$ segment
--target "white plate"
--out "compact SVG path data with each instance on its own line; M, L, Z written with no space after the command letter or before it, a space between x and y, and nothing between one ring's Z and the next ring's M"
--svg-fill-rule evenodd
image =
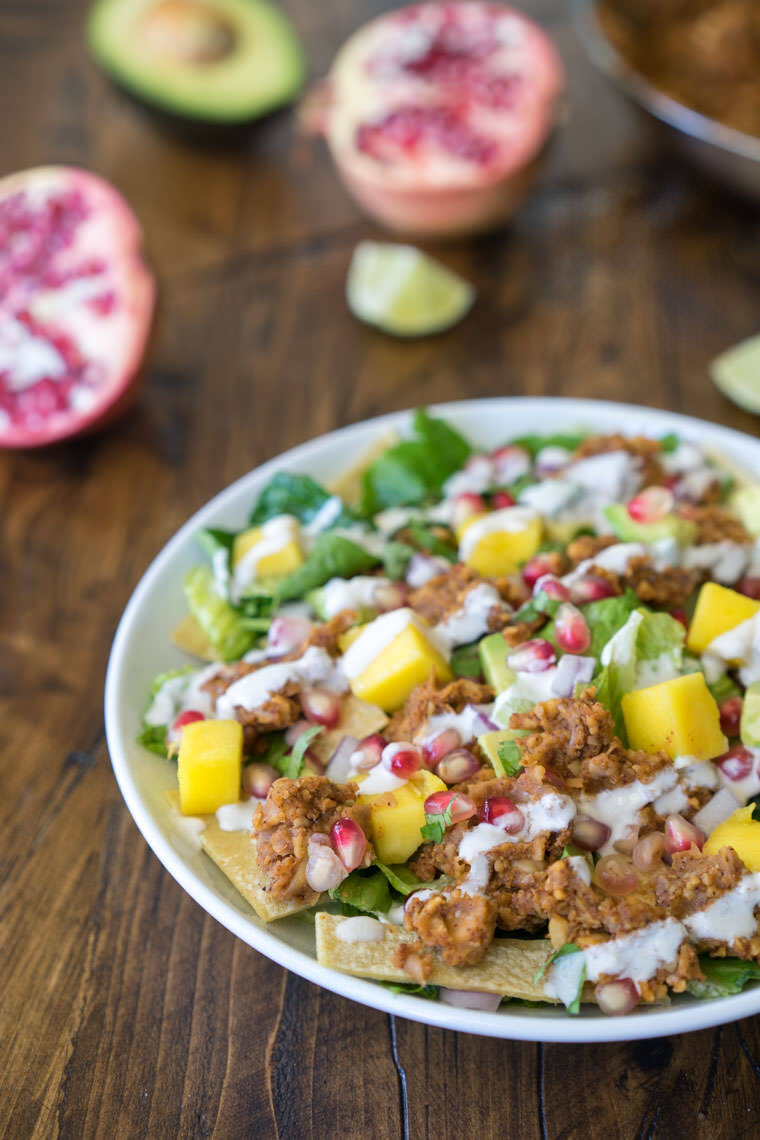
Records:
M105 698L106 733L114 771L127 806L143 836L168 871L204 909L237 936L269 958L313 982L365 1005L433 1025L484 1035L533 1041L584 1042L644 1038L695 1030L760 1012L760 984L736 996L712 1001L676 998L669 1007L643 1007L625 1017L609 1018L590 1007L574 1019L555 1007L502 1009L494 1013L465 1010L407 995L398 995L372 982L343 975L316 963L312 927L294 917L266 927L210 861L173 828L164 790L176 785L174 766L135 744L150 683L156 673L187 662L186 656L170 645L169 634L185 614L181 583L184 573L201 558L193 537L202 526L243 527L254 499L269 478L278 470L308 473L325 483L359 458L383 429L405 429L410 413L399 413L354 425L294 448L237 481L207 504L181 528L152 563L133 594L117 630L109 662ZM715 448L760 477L760 445L750 437L691 418L634 406L581 400L525 398L477 400L438 406L433 409L481 446L492 448L517 435L583 426L601 432L660 435L673 431Z

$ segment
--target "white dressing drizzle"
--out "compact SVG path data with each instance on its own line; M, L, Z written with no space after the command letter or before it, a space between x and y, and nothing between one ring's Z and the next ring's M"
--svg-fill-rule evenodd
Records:
M348 943L371 942L382 940L385 936L385 929L383 923L370 916L356 916L345 919L338 927L336 933L337 937L340 941Z
M489 584L484 582L477 585L467 592L461 609L448 616L434 627L435 632L445 643L451 647L472 643L488 632L489 615L494 607L503 608L503 602L497 590Z
M734 889L717 899L704 909L683 919L684 925L695 939L714 939L730 945L738 938L748 938L758 933L758 924L754 914L754 908L760 904L760 873L756 872L745 875Z
M323 648L311 646L302 657L294 661L265 666L237 680L217 699L216 713L220 717L234 718L236 707L252 710L261 706L275 693L291 682L304 686L318 686L337 693L344 693L348 687L345 677Z
M593 797L581 797L579 801L579 811L605 824L610 828L611 833L607 842L600 850L600 854L613 853L617 842L624 838L629 829L637 824L640 810L676 787L678 783L678 775L674 768L669 766L658 771L650 782L635 781L621 787L604 791Z
M251 831L254 811L259 801L254 798L220 806L215 813L218 824L221 830L229 832L234 831Z

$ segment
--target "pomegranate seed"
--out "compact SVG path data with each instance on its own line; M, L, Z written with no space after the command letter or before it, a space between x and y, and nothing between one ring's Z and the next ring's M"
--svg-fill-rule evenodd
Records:
M756 600L760 600L760 577L744 577L736 584L736 590L744 595Z
M485 513L487 510L486 502L482 496L473 492L463 492L456 496L454 502L454 520L455 526L461 526L468 520L476 515Z
M595 998L600 1009L605 1015L618 1016L630 1013L639 1004L639 992L634 981L629 978L619 978L608 982L598 984L595 988Z
M538 554L529 560L522 569L522 577L528 587L533 590L537 581L548 574L553 574L554 560L547 554Z
M424 741L422 745L423 756L427 767L434 768L444 756L460 748L463 742L461 735L456 728L448 728Z
M169 741L176 743L179 739L181 735L181 730L188 724L197 722L206 719L203 713L196 710L188 709L178 714L175 718L168 734Z
M386 743L382 736L376 734L368 737L361 741L351 757L351 766L354 770L363 771L369 770L380 763Z
M330 729L335 728L340 720L341 710L341 699L335 694L321 689L311 688L301 690L300 698L303 711L307 719L313 724L318 724Z
M388 612L404 606L408 600L409 590L405 583L394 582L382 584L375 588L372 596L373 604L382 612Z
M720 727L724 734L729 737L734 737L739 735L741 717L743 706L743 699L739 696L734 696L724 700L719 706L720 718Z
M674 502L673 493L665 487L651 486L642 491L628 502L627 507L628 514L635 522L643 524L650 524L658 522L673 510Z
M492 494L491 499L491 506L495 509L502 509L516 505L516 499L509 493L505 491L497 491Z
M638 824L630 824L625 827L622 837L614 843L614 847L617 852L627 856L632 856L634 850L637 844L639 837L639 828Z
M609 840L611 833L610 827L602 822L586 815L576 815L573 821L572 832L572 840L575 845L586 851L597 851Z
M279 778L279 773L269 765L262 763L254 762L243 768L242 777L242 787L245 794L261 799L265 799L275 779Z
M677 852L689 850L693 845L702 850L706 837L702 831L679 814L671 814L665 821L664 849L666 854L672 855Z
M670 616L680 623L688 633L689 623L688 616L683 608L677 607L669 611Z
M555 575L547 574L539 578L532 589L535 595L543 592L550 598L561 601L568 601L570 598L570 590Z
M436 768L437 775L448 785L457 784L470 779L478 773L482 765L475 755L465 748L456 748L441 759Z
M330 834L330 840L333 849L339 857L346 870L350 872L360 866L364 858L367 847L366 836L360 825L350 818L340 818L333 824Z
M664 834L657 832L652 832L639 839L634 848L632 855L633 863L636 869L644 873L649 873L661 865L665 847Z
M543 672L556 663L556 654L554 648L550 642L541 638L536 638L525 642L510 653L507 657L506 662L508 667L517 672L535 673Z
M754 770L754 759L752 753L742 745L737 745L725 753L715 761L725 778L733 782L739 782L745 780Z
M300 719L288 727L285 732L285 741L289 748L293 747L300 736L312 726L308 720L304 719Z
M385 746L382 755L383 766L394 775L402 779L407 779L420 769L422 765L422 759L421 750L413 744L399 742L395 742Z
M280 656L290 652L301 646L313 629L313 625L308 619L280 616L273 619L268 631L267 640L268 649L273 656Z
M424 814L432 816L445 813L450 808L452 824L470 818L476 814L477 809L474 801L469 797L455 791L438 791L427 797L424 803Z
M509 798L502 796L494 796L486 799L480 809L479 818L485 822L490 823L502 829L509 834L518 834L525 827L525 817L522 811Z
M308 847L308 856L305 874L306 881L311 889L320 893L335 888L345 879L348 872L338 855L332 850L327 836L320 836L319 841L316 836L311 836Z
M575 654L583 654L589 647L591 643L591 635L589 627L585 619L579 610L570 603L563 603L559 608L555 617L555 634L558 646L565 652Z
M635 890L639 881L638 874L629 859L621 854L610 854L602 857L595 866L594 877L597 884L606 893L615 897L624 897Z
M583 578L572 584L571 591L572 600L577 606L615 596L616 590L609 582L604 579L592 575Z

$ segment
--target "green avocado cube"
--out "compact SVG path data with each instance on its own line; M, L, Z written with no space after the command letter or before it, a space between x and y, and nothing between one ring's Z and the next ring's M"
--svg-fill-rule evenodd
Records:
M503 636L499 633L494 633L483 638L479 643L478 649L483 673L487 682L494 690L498 694L512 685L516 677L516 673L507 666L507 657L510 650Z
M746 689L740 724L740 737L743 744L749 747L760 747L760 682L754 682Z
M604 513L612 528L616 537L623 542L638 542L646 544L667 538L675 539L681 546L690 544L696 539L696 525L691 521L671 513L654 523L637 523L629 514L625 504L615 503L605 509Z

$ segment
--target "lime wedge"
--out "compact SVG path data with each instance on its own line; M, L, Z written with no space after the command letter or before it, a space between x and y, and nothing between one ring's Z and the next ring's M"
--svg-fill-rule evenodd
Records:
M725 396L747 411L760 414L760 335L756 335L725 351L712 362L710 371L713 382Z
M443 331L458 322L469 310L475 300L475 290L468 282L413 246L365 241L356 246L349 269L346 291L349 308L355 316L391 334L404 337L423 336Z

